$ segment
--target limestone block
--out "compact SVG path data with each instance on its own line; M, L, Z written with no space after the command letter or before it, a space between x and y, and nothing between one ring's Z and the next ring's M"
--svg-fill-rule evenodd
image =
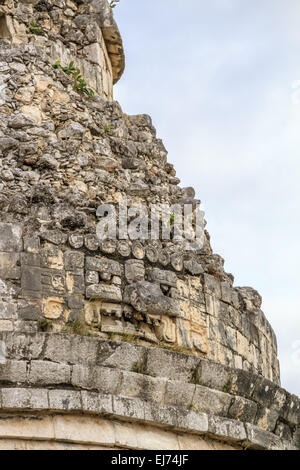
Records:
M66 275L66 287L69 294L83 294L85 291L85 285L84 280L83 269L81 275L80 270L78 270L77 273L67 272Z
M83 268L84 266L84 253L79 252L75 251L66 251L64 255L64 259L65 269L68 270L73 271L79 268Z
M195 393L195 385L188 383L176 381L167 381L166 387L166 391L164 405L172 405L186 408L187 409L192 405L194 393Z
M238 420L243 422L254 423L257 411L257 405L254 401L248 400L242 397L236 396L233 402L230 407L228 416L233 419Z
M28 335L21 333L14 332L12 333L8 333L2 334L2 338L6 345L7 355L8 358L12 357L14 359L19 360L24 359L26 360L35 359L39 357L44 347L45 341L45 335L42 333L36 333L32 335Z
M217 299L220 299L221 297L221 285L219 280L212 276L208 274L203 274L204 282L204 289L206 293L210 293L215 295Z
M221 286L221 298L223 302L233 305L234 308L239 309L240 305L238 292L234 289L228 284L222 281Z
M11 409L18 408L29 409L33 408L37 410L47 409L49 407L48 398L48 391L43 389L35 389L13 388L6 388L1 390L2 402L2 409Z
M138 373L124 371L122 375L121 387L119 391L120 395L128 397L135 397L140 398L147 401L152 401L161 404L163 403L166 385L166 379L156 378Z
M208 416L205 414L192 411L188 411L180 409L177 414L177 426L183 429L189 430L198 433L206 433L208 430Z
M122 293L120 288L114 285L109 285L99 283L101 284L93 284L87 287L86 290L86 297L89 299L99 299L105 301L113 301L118 302L122 301Z
M103 317L101 323L101 331L105 333L113 333L122 335L125 334L124 327L122 321L119 320L114 318L108 317ZM133 326L133 332L135 331Z
M148 350L147 363L147 367L146 371L149 375L154 374L160 377L165 377L174 380L182 381L187 383L190 381L193 370L199 365L200 359L193 356L183 356L178 353L166 350L152 348Z
M206 386L210 386L211 388L223 391L225 390L230 393L233 380L232 372L230 369L225 367L221 364L214 363L206 360L201 360L201 374L199 380L200 384Z
M29 373L29 382L36 385L61 384L70 384L70 367L67 365L54 363L47 361L33 361L30 368Z
M97 258L93 257L87 257L86 260L86 269L88 270L109 273L113 275L120 276L124 275L123 274L123 268L121 264L116 261L108 259L108 258L101 257Z
M26 381L27 372L26 361L7 360L5 364L0 365L0 382L6 382L14 384L25 383Z
M143 245L139 242L134 242L132 246L132 253L135 258L139 260L140 260L144 259L145 255L145 251Z
M112 414L113 410L112 409L112 395L108 394L104 394L86 391L82 390L81 393L82 404L83 410L90 412L103 413L105 414L108 413Z
M160 340L165 342L168 343L176 343L177 337L176 329L176 325L174 322L174 320L166 316L163 316L160 321L158 325L158 326L155 327L155 332L157 336Z
M72 248L78 249L82 247L84 242L83 236L79 234L74 233L69 236L69 244L70 244Z
M199 412L219 415L220 416L227 416L229 408L231 404L232 398L229 394L214 390L198 385L197 384L195 391L192 402L193 407Z
M70 364L95 364L97 356L98 343L97 339L83 336L74 335L48 334L46 344L43 355L43 359L49 360L54 362L58 362Z
M120 383L121 377L121 372L118 370L105 367L97 366L89 367L81 365L75 365L73 368L71 383L76 387L78 387L93 390L97 389L99 392L104 393L115 394L117 391Z
M24 250L29 253L33 253L38 254L40 249L40 240L39 238L31 237L24 237Z
M215 436L218 436L225 439L236 441L241 441L246 439L247 435L244 423L242 423L224 418L215 416L209 416L208 421L208 431Z
M192 349L193 347L192 338L192 334L190 326L190 321L182 319L183 318L177 318L176 320L176 324L177 342L179 346L184 348L187 349Z
M272 409L271 410L265 407L263 407L259 406L256 417L255 424L256 424L261 428L271 432L274 432L276 427L276 423L277 423L279 417L279 413L276 411Z
M89 235L85 237L84 242L85 245L88 250L93 251L97 251L99 247L99 239L94 235Z
M7 320L0 320L0 332L11 331L15 330L14 329L13 323L11 321Z
M246 423L245 426L247 434L247 438L252 448L260 450L260 449L275 450L284 450L284 446L280 438L273 434L261 429L258 427L251 424Z
M244 337L238 330L237 332L237 353L243 356L244 358L248 358L249 356L249 346L250 348L249 342L246 337Z
M157 268L153 268L152 270L147 270L148 279L151 281L168 286L175 287L177 286L177 277L175 273L171 271L161 270Z
M194 348L198 351L206 355L209 353L209 347L208 340L207 329L196 324L191 323L191 341Z
M20 257L21 256L17 253L10 253L0 252L0 277L3 279L19 279L21 274L20 268L18 265Z
M63 390L56 389L58 390L49 390L49 407L53 410L65 410L63 411L72 410L82 410L81 399L81 395L79 391Z
M85 320L88 325L99 325L100 327L101 321L101 302L94 301L96 302L85 302L84 309L85 316Z
M115 343L113 348L109 351L107 347L104 347L99 353L98 360L103 366L112 368L116 368L129 371L132 371L134 364L140 363L144 363L144 356L145 352L142 348L136 345L123 342L125 343Z
M64 264L63 253L59 248L53 245L52 246L48 245L42 250L41 255L41 267L50 269L54 269L61 270L64 268Z
M17 319L17 306L10 301L11 302L1 302L0 300L0 319L5 320L13 320Z
M99 273L96 271L86 271L85 281L87 285L92 284L98 284L99 282Z
M21 286L23 290L28 291L41 291L41 271L39 267L24 266L23 268L22 266L21 277Z
M187 271L193 275L198 275L203 273L204 271L202 266L193 258L192 258L189 260L184 261L184 266L187 270Z
M124 297L124 301L134 307L139 312L150 314L158 315L179 316L180 314L177 303L174 300L164 296L159 286L145 281L141 281L130 285L125 288Z
M125 277L129 284L137 282L142 281L145 279L145 271L144 262L141 260L127 260L125 263Z
M179 446L177 437L175 434L162 430L157 429L154 433L151 427L143 426L138 426L136 430L137 446L138 449L161 450L169 450L167 449L175 450L179 450Z
M43 312L46 318L52 319L54 320L59 318L63 315L64 309L64 300L63 298L55 297L51 297L43 299Z
M85 416L53 416L53 423L56 439L60 439L64 441L93 443L98 444L102 443L106 445L115 443L115 436L113 424L107 420L102 420L104 419Z
M129 398L118 396L113 396L113 411L115 415L123 418L127 417L128 418L140 420L144 420L145 416L144 403L143 401L137 398Z
M178 291L181 298L189 299L190 291L188 283L183 281L184 280L178 279L177 280L177 286L176 286Z

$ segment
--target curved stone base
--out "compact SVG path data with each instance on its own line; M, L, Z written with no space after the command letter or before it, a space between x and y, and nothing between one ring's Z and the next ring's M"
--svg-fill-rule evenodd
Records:
M2 333L2 339L6 346L6 363L0 366L0 446L10 448L82 448L111 448L179 450L198 449L249 449L290 450L300 448L299 436L300 410L300 400L264 378L189 355L125 343L102 341L93 338L64 334L54 334Z
M149 450L234 450L242 447L233 443L219 442L204 435L203 436L166 430L158 427L130 422L124 422L102 417L70 414L44 415L20 413L12 415L1 416L0 429L0 450L115 450L120 449Z

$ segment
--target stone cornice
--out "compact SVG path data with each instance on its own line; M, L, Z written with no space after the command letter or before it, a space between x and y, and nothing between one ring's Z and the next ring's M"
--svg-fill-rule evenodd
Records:
M114 18L112 10L109 6L107 0L92 0L92 7L96 15L98 23L101 28L112 67L113 75L113 84L117 83L124 71L125 67L125 56L122 38L117 24Z

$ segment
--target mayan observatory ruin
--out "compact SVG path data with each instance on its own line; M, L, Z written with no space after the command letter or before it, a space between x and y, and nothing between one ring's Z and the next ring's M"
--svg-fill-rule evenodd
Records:
M144 207L142 219L149 226L151 208L184 205L194 208L189 215L192 229L198 202L193 188L183 188L148 115L127 115L113 99L113 86L121 77L126 66L122 38L107 0L0 0L0 450L75 450L79 449L188 450L291 450L300 449L300 399L281 388L276 338L273 330L261 309L262 299L253 288L234 286L234 277L224 271L224 260L212 251L209 234L204 227L201 242L176 237L176 213L158 220L159 233L169 231L171 236L147 238L112 236L113 227L123 225L123 233L134 220L134 208ZM104 219L107 237L98 236Z

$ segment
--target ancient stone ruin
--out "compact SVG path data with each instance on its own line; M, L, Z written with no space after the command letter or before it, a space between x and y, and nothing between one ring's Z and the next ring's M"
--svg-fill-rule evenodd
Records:
M224 272L224 260L212 251L209 234L205 231L202 247L191 250L175 239L158 240L102 239L97 236L98 208L104 204L136 206L142 204L150 210L151 204L198 204L193 188L181 188L172 164L167 161L167 152L148 115L131 116L124 114L119 104L113 100L113 86L124 72L125 60L121 37L107 0L0 0L0 388L0 449L282 449L300 449L300 400L281 388L275 334L261 309L262 298L253 288L235 287L233 275Z

